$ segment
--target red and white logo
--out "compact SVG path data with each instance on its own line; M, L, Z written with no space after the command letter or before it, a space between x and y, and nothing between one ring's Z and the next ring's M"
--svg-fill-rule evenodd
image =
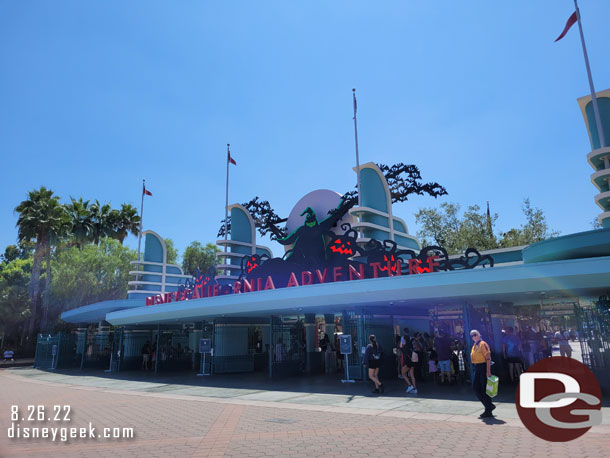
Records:
M546 441L563 442L575 439L583 435L593 426L600 424L602 420L601 409L602 394L600 386L594 374L583 364L576 360L566 357L551 357L539 361L521 375L516 395L517 410L520 418L529 431Z

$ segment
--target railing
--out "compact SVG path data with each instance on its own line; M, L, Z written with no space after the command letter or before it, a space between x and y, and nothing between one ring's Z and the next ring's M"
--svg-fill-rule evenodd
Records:
M128 284L131 288L128 290L128 294L163 294L168 292L167 287L179 287L180 281L175 282L167 281L171 279L184 280L192 278L190 275L184 275L181 268L177 265L146 261L131 261L130 264L137 266L138 270L130 271L129 274L135 276L136 280L129 281ZM161 267L161 271L157 272L156 271L140 270L140 266L144 267L149 266ZM143 276L161 277L161 281L149 281L139 280ZM158 289L148 291L140 288L142 286L158 286ZM177 268L180 273L173 273L167 272L168 268Z

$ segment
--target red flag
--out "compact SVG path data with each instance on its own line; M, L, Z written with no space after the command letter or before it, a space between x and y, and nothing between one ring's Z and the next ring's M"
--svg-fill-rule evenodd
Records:
M574 13L570 16L565 25L564 29L560 35L555 41L556 42L562 39L567 33L572 26L576 23L578 19L577 13L575 10Z
M231 157L230 152L228 152L228 162L233 163L231 164L236 165L236 161Z
M148 190L147 190L144 185L143 190L143 194L146 195L151 196L152 198L152 193Z

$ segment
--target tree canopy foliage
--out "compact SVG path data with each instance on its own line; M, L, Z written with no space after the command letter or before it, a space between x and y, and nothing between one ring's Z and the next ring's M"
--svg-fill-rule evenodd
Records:
M416 221L420 228L417 234L424 245L433 244L442 246L451 254L463 253L465 249L472 247L484 250L526 245L557 236L558 232L549 229L543 211L538 208L533 208L527 198L523 202L522 209L526 222L517 228L513 228L503 233L494 231L498 215L484 213L478 205L470 205L464 213L460 215L460 205L452 203L442 203L439 208L422 208L415 214Z
M178 259L178 252L174 245L173 239L169 238L165 238L164 240L166 247L167 263L172 264L176 264Z
M0 316L2 316L2 320L0 320L0 331L5 335L5 339L15 345L19 339L20 335L23 330L23 325L30 316L30 306L29 283L33 260L30 255L25 259L18 257L13 257L10 255L16 253L11 248L18 248L12 244L5 251L2 262L0 262Z
M86 249L92 244L101 248L107 245L106 238L110 237L117 240L120 245L129 233L137 235L139 231L140 219L134 206L122 204L120 209L114 209L108 204L101 204L97 199L92 203L81 198L77 199L71 197L69 203L61 204L59 196L54 195L53 191L43 186L29 192L26 199L16 206L19 247L9 246L2 257L3 263L12 262L19 258L32 257L28 285L28 293L30 310L27 319L27 334L32 345L35 333L38 329L47 330L47 313L50 308L54 270L52 266L55 261L64 251L74 247L78 250ZM5 284L3 289L10 288L12 284Z
M129 262L136 259L135 251L121 245L119 241L109 238L101 238L99 245L93 244L86 245L80 249L76 246L57 251L52 267L53 274L51 285L51 292L52 316L56 317L63 311L84 305L106 300L123 299L127 297L129 273L132 269Z
M186 248L182 257L182 268L184 273L190 275L195 275L197 270L202 273L207 273L210 267L215 266L217 262L217 258L216 253L218 250L217 246L211 243L204 245L197 241L193 241Z

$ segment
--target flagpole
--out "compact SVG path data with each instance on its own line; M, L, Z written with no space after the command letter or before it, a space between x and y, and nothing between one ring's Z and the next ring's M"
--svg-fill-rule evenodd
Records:
M225 223L224 227L225 243L228 238L228 200L229 178L229 166L230 148L230 144L227 144L227 148L226 171L226 188L225 211ZM224 251L227 252L227 242L224 246Z
M143 184L141 200L140 222L140 226L139 230L138 239L137 260L140 261L140 255L141 243L143 224L143 208L144 204L145 186L145 179L143 179ZM139 267L138 265L138 269L139 271Z
M358 143L357 122L357 105L355 93L357 89L353 88L353 102L354 114L353 121L354 119L355 143L356 161L357 175L357 182L358 202L358 206L361 206L361 199L360 176L359 153Z
M598 106L597 99L591 72L584 36L579 8L576 0L574 0L582 46L591 94L592 98L592 102L600 144L600 148L604 148L606 144L600 116Z
M137 261L140 261L141 246L141 242L143 225L143 208L144 204L145 186L145 179L143 179L143 184L141 200L140 223L139 231L138 236ZM136 270L138 273L140 270L140 265L138 262ZM139 276L136 274L136 281L139 281ZM138 289L137 285L135 289Z

